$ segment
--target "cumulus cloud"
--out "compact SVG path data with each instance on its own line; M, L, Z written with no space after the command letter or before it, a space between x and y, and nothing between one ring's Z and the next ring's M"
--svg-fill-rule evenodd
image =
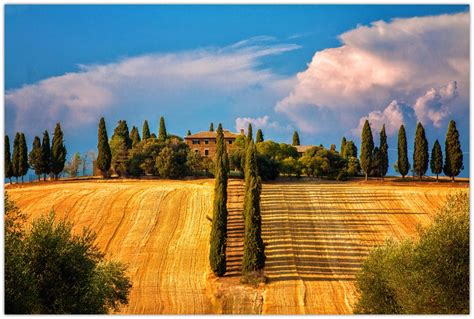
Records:
M439 128L442 124L442 122L449 114L449 104L458 96L457 85L456 81L452 81L445 85L439 88L431 88L422 96L417 99L414 108L418 120L424 124L431 121L434 126Z
M268 37L256 37L222 48L209 48L166 54L150 54L126 58L113 63L98 65L79 65L79 71L45 79L36 83L6 92L5 98L7 117L10 125L14 125L16 129L27 129L29 123L34 123L38 127L51 127L57 120L70 128L80 128L86 124L96 122L99 116L107 112L120 112L126 109L149 106L154 104L156 108L176 107L176 103L196 100L196 107L216 97L229 99L259 94L283 97L291 88L292 82L290 78L277 75L270 70L259 67L261 58L283 53L297 49L297 45L276 43L275 39Z
M268 115L264 115L266 116L256 118L246 117L242 118L240 117L235 120L236 130L239 131L242 129L246 130L248 128L248 124L251 123L253 128L258 128L262 129L267 128L278 128L279 124L278 123L274 121L270 121L270 119Z
M279 101L275 107L276 111L285 114L291 119L304 131L314 131L314 126L308 125L308 116L331 118L331 113L345 123L352 123L353 128L361 117L372 112L372 118L383 117L385 110L378 108L394 100L401 100L412 105L416 103L416 99L433 87L438 87L452 81L456 81L460 99L452 107L457 110L465 111L468 107L469 93L469 12L460 14L410 18L406 19L394 19L389 22L377 21L368 26L360 26L341 35L341 46L316 52L306 70L297 74L297 82L289 95ZM430 106L431 115L425 115L437 126L444 113L439 107Z

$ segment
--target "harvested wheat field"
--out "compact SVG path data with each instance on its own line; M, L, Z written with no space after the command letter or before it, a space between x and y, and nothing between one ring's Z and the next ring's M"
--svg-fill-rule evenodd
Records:
M121 313L137 314L263 313L268 314L350 314L355 301L354 277L370 247L382 243L389 235L399 239L416 236L416 226L429 223L437 209L449 193L461 190L468 191L468 183L432 183L422 184L379 182L347 182L343 183L311 181L265 183L261 201L264 240L267 258L265 272L269 283L257 288L241 285L239 281L241 266L243 233L242 204L242 181L231 180L229 184L229 211L228 274L219 280L209 274L208 257L208 243L211 223L206 217L211 215L213 180L179 181L150 180L144 181L114 181L45 183L6 187L11 197L23 211L35 217L54 209L58 217L64 217L76 223L76 230L89 225L98 233L98 243L109 258L128 263L133 286L129 304Z

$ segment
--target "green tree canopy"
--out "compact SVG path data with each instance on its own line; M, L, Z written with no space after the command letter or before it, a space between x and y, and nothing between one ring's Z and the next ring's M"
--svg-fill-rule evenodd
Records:
M44 180L46 180L46 176L50 174L51 172L51 150L49 134L47 130L45 130L43 134L42 145L42 153L40 165L41 167L41 172L43 175Z
M32 149L29 155L29 163L32 169L34 169L35 173L38 177L38 181L40 179L40 175L42 174L41 160L42 154L42 150L41 141L39 137L35 135L32 147Z
M256 136L256 143L259 143L264 141L264 137L263 133L261 129L258 129Z
M387 173L389 165L387 136L385 129L385 124L383 124L380 134L380 147L379 147L381 154L380 153L381 158L380 169L380 176L383 178Z
M130 132L130 138L132 141L132 148L136 147L141 140L138 129L137 127L133 126L131 131Z
M19 132L18 131L15 135L14 143L13 143L12 164L12 169L13 175L16 179L16 180L18 184L18 177L21 176L20 173L20 167L19 169L20 161L20 142L21 136Z
M143 124L142 133L142 139L145 140L151 137L150 132L149 126L147 120L145 120Z
M446 176L452 177L452 181L454 181L455 176L459 175L462 169L464 169L463 164L463 154L461 148L459 137L459 133L456 127L455 121L451 120L449 123L445 143L445 163L443 169Z
M210 124L210 126L209 131L212 132L214 131L214 125L212 121Z
M21 176L23 183L23 178L27 173L29 168L28 157L28 150L26 140L24 133L20 133L19 148L19 157L18 172L19 176Z
M341 141L340 152L341 157L346 158L345 152L346 146L346 142L347 144L346 138L343 136Z

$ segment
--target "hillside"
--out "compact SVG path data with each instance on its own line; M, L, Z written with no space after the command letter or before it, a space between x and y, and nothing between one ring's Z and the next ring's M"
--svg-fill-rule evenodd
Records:
M89 225L98 233L98 244L110 258L128 263L133 283L129 306L123 309L122 313L135 314L265 313L274 314L330 313L335 314L350 313L355 300L354 276L369 249L389 236L400 239L415 235L417 224L427 224L448 193L461 189L468 191L467 185L446 183L410 186L391 183L279 182L264 184L262 198L263 237L266 244L267 261L265 271L270 283L257 289L239 284L243 223L241 216L242 186L241 181L231 180L229 187L229 274L218 280L209 275L208 258L208 241L210 222L206 217L211 215L213 180L185 181L87 181L7 186L6 189L22 210L34 217L54 209L58 217L65 217L76 223L76 230Z

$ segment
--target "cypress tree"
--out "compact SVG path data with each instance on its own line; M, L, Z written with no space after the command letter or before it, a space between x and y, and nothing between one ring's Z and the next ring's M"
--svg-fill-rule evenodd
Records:
M127 124L125 120L120 120L117 125L112 136L110 143L111 150L112 156L112 166L114 170L118 175L123 176L128 175L129 161L129 151L131 148L132 142L129 136L129 132Z
M51 155L51 171L54 175L56 180L58 179L59 175L63 170L66 159L67 152L63 139L64 139L62 129L61 131L60 123L57 123L55 129L53 136L52 142Z
M20 149L19 156L19 174L22 178L22 182L24 182L24 175L26 175L28 171L29 167L28 160L28 150L26 140L24 133L20 133L20 138L19 151Z
M445 175L451 177L453 182L455 177L464 169L463 164L463 154L461 148L459 137L459 133L456 127L455 121L451 120L449 123L445 143L445 164L443 168Z
M252 139L253 142L253 132L251 123L248 123L248 126L247 135L245 139L245 142L243 155L241 158L241 163L242 171L245 178L246 171L245 167L246 163L246 153L247 147Z
M149 126L147 120L145 120L143 124L142 133L142 139L145 140L150 138L151 137L150 132Z
M249 140L253 140L253 134L252 127L251 123L248 123L247 139L246 140L247 144L251 141Z
M42 144L42 148L40 164L40 170L43 175L44 181L46 181L46 177L51 171L51 150L50 143L49 134L47 130L45 130L43 134Z
M160 119L159 129L158 138L159 141L165 141L167 138L167 133L165 123L163 116L161 116Z
M104 177L107 177L108 171L110 170L112 157L110 148L108 138L105 121L106 120L102 117L99 122L98 135L98 154L96 164L97 162L97 167L102 173Z
M439 180L439 175L442 171L443 167L443 157L441 147L438 140L436 140L433 147L431 154L430 165L432 173L436 174L436 179L438 183Z
M226 271L226 251L227 229L227 178L228 180L227 171L225 167L225 159L226 153L222 126L220 123L217 130L216 144L215 165L215 181L214 190L213 213L212 226L210 238L210 252L209 259L212 271L218 276L223 276Z
M380 172L379 172L383 180L385 175L387 174L388 168L389 167L388 150L387 137L385 129L385 124L383 124L380 134L380 145L379 149L381 153L380 155L381 159L380 168Z
M343 136L341 142L340 151L340 155L342 158L346 158L345 149L346 151L346 146L347 142L345 136Z
M187 136L188 136L192 135L190 130L187 131Z
M371 162L374 145L373 138L369 122L366 120L362 131L361 142L361 146L360 163L361 167L365 174L365 180L368 181L368 175L370 171L371 167Z
M18 131L15 136L14 142L13 144L12 165L12 177L13 175L16 179L17 184L18 182L18 177L21 175L19 174L20 170L19 166L20 160L20 134Z
M413 165L413 169L415 174L417 174L422 181L422 177L426 172L428 167L429 161L428 146L428 142L426 138L424 129L420 121L417 125L414 144Z
M336 150L336 145L335 144L331 144L330 147L330 151L335 152Z
M30 165L34 170L38 178L38 182L40 180L40 176L42 173L41 161L42 157L42 148L40 138L37 136L35 136L32 147L32 149L29 155L29 163Z
M5 162L4 161L5 168L4 166L5 172L5 178L8 178L11 185L11 182L12 184L11 178L13 175L13 171L11 158L10 145L9 139L8 135L5 135L5 146L4 144L5 150L4 158Z
M263 133L261 129L258 129L256 136L256 143L259 143L264 141L264 138Z
M296 131L295 130L292 138L292 145L294 146L298 146L300 145L300 141L298 132Z
M131 131L130 134L130 138L132 141L132 148L135 148L140 142L141 141L138 129L137 127L133 126Z
M404 125L401 125L398 134L398 154L397 167L398 171L402 176L403 179L408 173L410 168L410 164L408 160L407 143L405 130Z
M380 177L382 176L381 172L382 172L383 159L383 155L382 150L375 146L372 154L371 165L371 170L370 174L371 176Z
M354 157L357 158L358 156L357 152L357 148L353 141L347 141L345 149L345 154L346 158Z
M244 207L245 227L244 250L242 264L242 270L244 275L247 275L252 272L257 272L263 269L265 261L264 244L261 235L260 192L261 194L261 181L258 175L256 147L252 140L247 147L246 158L246 179L246 193Z
M214 125L212 121L210 124L210 126L209 131L212 132L214 131Z

